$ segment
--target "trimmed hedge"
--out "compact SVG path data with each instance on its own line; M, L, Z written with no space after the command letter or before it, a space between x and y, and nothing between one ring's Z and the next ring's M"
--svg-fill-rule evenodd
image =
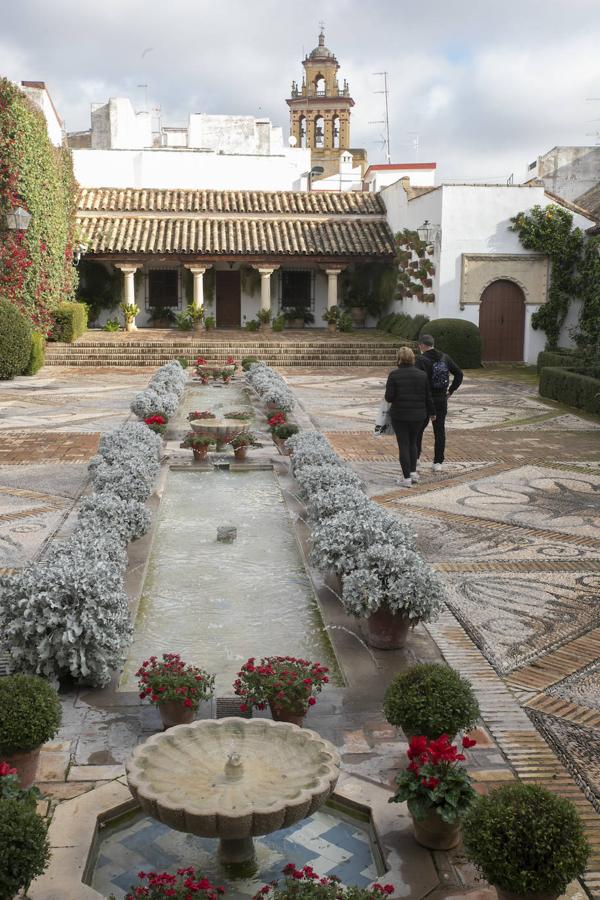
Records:
M427 325L426 329L421 329L422 333L430 334L435 340L436 349L449 355L459 367L468 369L481 367L481 338L478 326L466 320L445 318L431 321Z
M554 367L573 366L576 358L575 351L571 350L558 348L556 351L543 351L538 354L537 361L537 373L541 373L542 368L547 367Z
M410 341L415 341L424 326L429 320L428 316L420 314L415 316L411 316L405 313L390 313L382 318L378 324L377 328L400 338Z
M5 898L14 896L23 888L28 888L32 880L43 873L47 866L50 858L50 847L47 835L47 825L30 804L18 799L0 800L0 844L2 851L0 858L0 896Z
M25 375L35 375L44 364L45 360L45 340L42 334L35 332L31 336L31 351L29 361L26 368L23 373Z
M544 367L541 372L539 387L539 395L591 413L600 414L600 379L559 367Z
M5 300L0 300L0 380L7 380L23 373L30 360L32 344L31 330L29 322L16 308L13 304Z
M50 340L69 343L73 342L84 333L87 327L87 309L84 303L68 302L62 302L53 311L55 325Z

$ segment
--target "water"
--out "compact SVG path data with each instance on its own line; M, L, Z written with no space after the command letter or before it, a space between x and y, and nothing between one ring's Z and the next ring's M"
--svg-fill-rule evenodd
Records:
M176 415L170 420L170 426L180 431L189 431L189 424L186 417L189 412L207 410L214 412L217 417L222 418L225 412L236 411L253 411L248 394L248 388L241 382L234 381L228 385L217 382L206 385L194 382L187 388Z
M232 685L239 668L250 656L283 655L302 656L335 669L334 657L298 547L279 486L272 471L246 471L190 472L170 471L160 510L158 527L135 627L134 639L119 687L124 690L136 689L135 671L147 656L178 651L184 660L216 674L216 696L233 695ZM235 525L238 537L232 544L216 542L218 525Z

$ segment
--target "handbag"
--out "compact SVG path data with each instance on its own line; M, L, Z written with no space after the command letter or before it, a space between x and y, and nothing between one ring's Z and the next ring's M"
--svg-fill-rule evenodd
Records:
M381 436L394 434L390 412L391 404L383 400L380 404L377 411L375 420L374 433L375 436Z

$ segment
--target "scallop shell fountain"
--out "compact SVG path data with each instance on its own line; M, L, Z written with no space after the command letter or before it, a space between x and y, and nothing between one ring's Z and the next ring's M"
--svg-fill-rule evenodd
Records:
M314 813L331 796L339 776L340 759L333 746L314 731L267 719L224 718L217 720L201 720L188 725L180 725L153 736L135 749L126 766L128 783L132 794L146 813L174 829L204 837L218 838L220 858L226 864L246 863L255 859L253 837L285 828Z

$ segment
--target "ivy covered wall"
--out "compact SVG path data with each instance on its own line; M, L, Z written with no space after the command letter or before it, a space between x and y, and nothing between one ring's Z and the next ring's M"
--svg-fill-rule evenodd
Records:
M52 326L51 309L62 301L74 299L78 274L73 264L73 248L75 237L75 210L77 185L74 178L70 150L54 147L49 139L43 114L20 89L7 79L0 79L0 297L7 299L27 316L35 330L47 335ZM4 226L5 215L14 205L28 209L32 216L28 231L9 231Z

